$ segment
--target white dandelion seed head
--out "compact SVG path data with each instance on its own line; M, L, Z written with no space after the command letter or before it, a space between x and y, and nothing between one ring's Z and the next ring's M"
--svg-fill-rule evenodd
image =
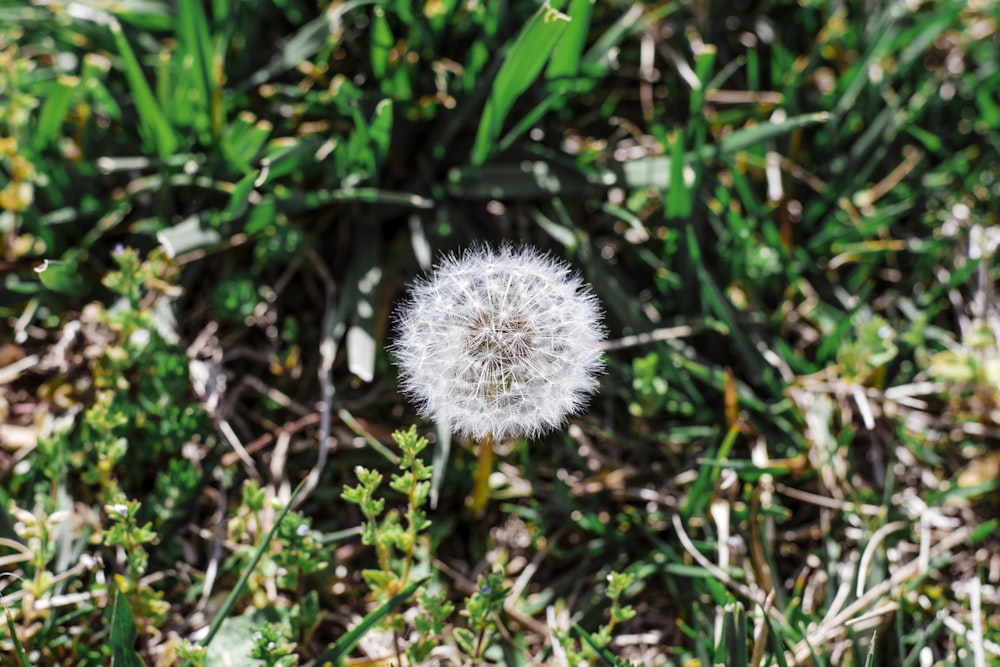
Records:
M415 401L422 415L447 423L454 432L480 439L490 435L499 440L525 435L531 438L562 424L567 416L578 412L597 387L595 375L603 369L601 345L604 335L601 310L594 292L563 262L530 247L501 246L498 250L479 246L444 258L429 279L414 282L408 300L397 309L397 339L392 347L400 370L402 390Z

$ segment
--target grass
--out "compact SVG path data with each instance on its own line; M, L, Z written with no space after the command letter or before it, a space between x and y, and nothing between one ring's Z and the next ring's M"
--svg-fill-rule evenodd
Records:
M999 114L998 7L988 2L825 3L534 2L144 2L111 3L0 2L0 526L1 662L19 665L428 664L983 665L1000 663L1000 456L1000 317L996 307ZM569 260L596 291L607 314L606 372L587 412L544 439L501 443L483 517L464 511L475 471L475 447L420 419L400 394L389 352L393 303L445 251L506 240L530 243Z

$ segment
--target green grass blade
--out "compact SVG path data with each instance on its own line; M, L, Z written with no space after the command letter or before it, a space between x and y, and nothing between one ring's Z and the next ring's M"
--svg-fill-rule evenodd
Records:
M724 664L728 667L747 667L749 660L747 652L746 614L741 604L737 603L728 606L724 613L724 634L723 639L717 651L716 664Z
M693 193L687 188L684 178L684 169L687 163L684 157L684 133L679 131L674 133L671 143L670 168L670 178L667 190L667 197L666 216L668 220L673 220L687 217L691 209Z
M17 635L9 609L4 606L7 627L21 667L30 667L30 662L26 653Z
M409 600L416 590L426 581L428 577L424 577L412 582L405 588L370 613L356 626L342 636L316 659L315 663L319 665L328 664L337 665L357 644L364 635L373 627L378 624L387 616Z
M139 62L126 37L119 22L113 19L110 23L110 29L120 55L124 63L124 72L133 96L140 123L140 130L155 147L159 157L165 160L175 152L178 142L171 126L155 98Z
M272 526L262 541L257 550L238 581L214 617L207 634L201 642L201 646L205 647L209 645L224 621L229 615L263 555L268 548L281 523L293 505L304 485L304 481L298 485L285 505L278 514Z
M318 51L340 41L342 34L333 32L334 27L340 25L344 15L353 10L366 5L375 4L375 0L352 0L344 3L307 23L293 35L274 49L276 52L267 65L253 74L239 89L248 90L268 81L277 74L293 68L300 63L309 59Z
M787 648L777 634L771 620L765 612L761 608L760 612L767 627L768 632L768 636L773 647L774 653L774 657L777 667L788 667L787 661L785 655Z
M683 157L686 164L699 159L704 160L748 149L796 130L827 121L830 115L825 112L817 112L790 117L780 121L764 123L742 128L725 137L716 144L708 145L698 149L686 152ZM659 189L666 189L670 188L673 154L669 157L661 156L627 161L615 170L615 179L620 186L631 188L653 187Z
M875 650L877 641L877 631L874 631L872 637L868 650L867 655L865 661L865 667L874 667L875 654Z
M629 10L623 14L603 33L597 38L592 46L584 55L582 59L582 65L585 71L593 76L602 76L609 73L612 69L613 55L622 43L638 34L647 26L680 8L680 2L670 2L656 9L648 9L639 4L633 4Z
M711 154L726 154L746 149L764 142L787 134L795 130L826 122L829 118L829 114L825 112L817 112L788 117L782 120L769 122L744 128L736 131L725 137L715 146L706 147L705 151Z
M706 93L716 58L717 50L714 45L705 45L696 58L695 69L696 77L699 83L697 87L692 90L689 106L689 112L693 118L697 117L704 102Z
M480 122L473 148L471 160L474 165L481 165L494 151L505 121L515 101L537 78L570 21L569 17L548 6L542 6L529 20L510 47L494 82Z
M177 6L179 42L183 50L183 70L191 75L193 92L192 99L174 99L179 103L193 106L201 117L195 119L195 126L199 131L210 130L209 135L213 142L218 139L221 128L221 117L212 111L218 107L214 101L216 97L216 86L211 75L214 49L211 41L209 24L200 0L181 0Z
M592 635L576 623L573 622L572 629L581 639L586 644L591 648L599 660L599 664L605 665L607 667L617 667L620 663L617 662L614 657L607 649L602 647Z
M370 40L369 55L373 77L383 83L389 70L390 53L396 42L383 9L377 6L373 10L373 14Z
M55 81L53 86L46 90L45 100L38 121L37 129L32 140L32 145L35 150L41 150L57 137L69 112L70 106L73 101L74 95L80 85L80 81L77 77L61 76Z
M134 645L136 638L136 629L131 610L123 595L119 591L116 595L113 604L109 642L111 651L111 667L144 667L144 663L134 649Z

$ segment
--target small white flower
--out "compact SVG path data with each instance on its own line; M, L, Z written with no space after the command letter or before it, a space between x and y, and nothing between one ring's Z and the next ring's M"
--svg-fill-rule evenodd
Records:
M499 440L524 435L532 437L560 425L567 416L578 411L598 385L594 375L603 369L601 312L595 295L565 263L529 247L504 246L495 251L481 246L443 259L430 279L416 281L407 300L397 311L398 338L392 347L401 371L402 389L417 402L421 414L448 423L453 431L479 439L490 435Z

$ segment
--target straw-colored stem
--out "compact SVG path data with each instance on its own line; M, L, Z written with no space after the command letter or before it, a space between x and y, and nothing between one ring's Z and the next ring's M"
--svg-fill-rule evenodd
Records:
M473 489L467 501L467 509L470 515L474 517L482 516L489 499L489 479L492 472L495 455L494 450L494 441L491 433L480 441L477 461L474 476L474 484Z

